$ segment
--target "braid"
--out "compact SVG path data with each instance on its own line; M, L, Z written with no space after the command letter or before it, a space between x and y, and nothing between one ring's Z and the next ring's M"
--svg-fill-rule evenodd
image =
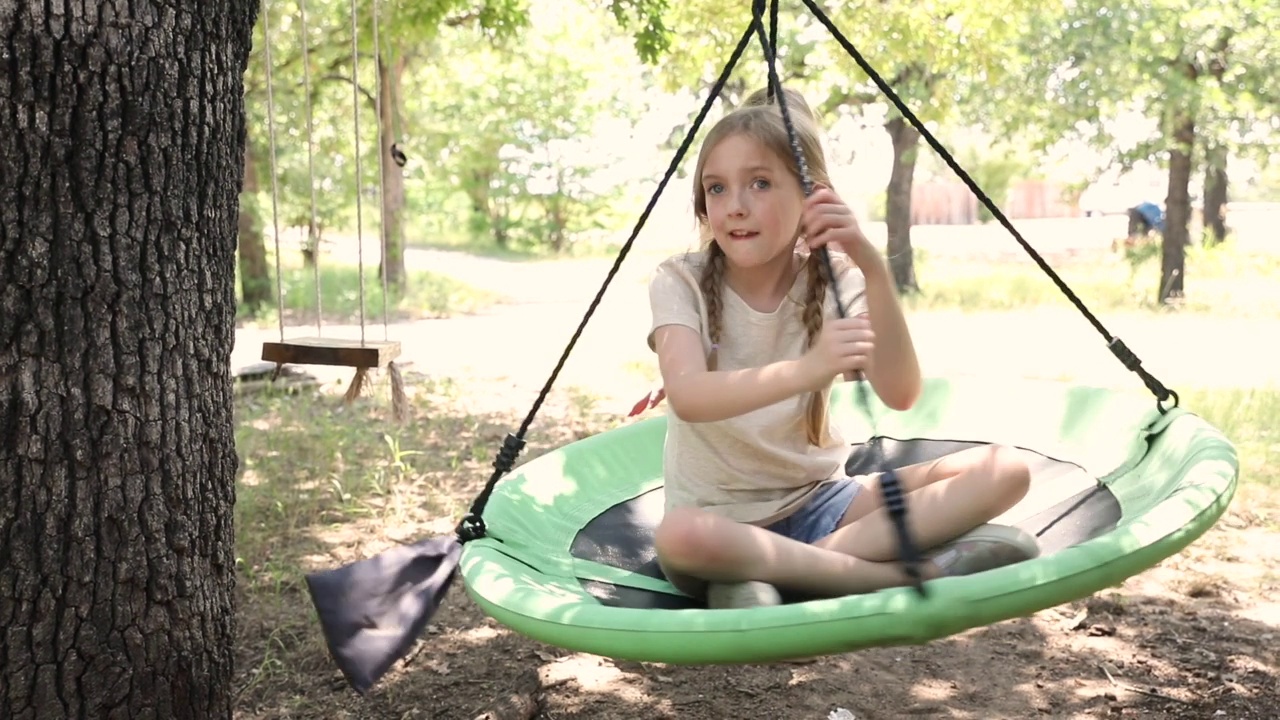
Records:
M819 260L816 254L810 254L806 263L808 278L805 301L802 314L807 334L808 346L812 347L817 340L823 326L823 309L825 297L829 284L819 265ZM827 410L824 392L815 392L811 394L806 419L806 428L809 441L812 445L821 446L826 433Z
M708 332L712 345L711 355L708 361L708 369L714 370L716 366L721 329L723 280L725 256L718 243L712 241L708 248L708 258L700 279L700 288L707 304Z

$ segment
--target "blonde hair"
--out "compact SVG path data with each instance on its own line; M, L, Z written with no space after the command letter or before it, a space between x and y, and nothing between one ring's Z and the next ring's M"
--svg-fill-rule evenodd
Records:
M713 148L728 137L741 135L754 139L777 156L799 182L800 173L779 107L770 103L746 106L728 114L712 127L703 143L693 176L693 201L696 217L705 231L709 226L702 176L707 158ZM723 279L725 268L725 255L719 244L707 231L707 260L700 278L700 287L706 302L710 337L713 347L708 363L709 369L715 369L718 344L721 337ZM808 281L801 312L810 348L817 339L823 325L823 306L829 285L816 255L810 254L805 263ZM812 181L830 186L830 178L818 133L805 104L803 111L789 114ZM827 433L827 401L825 392L813 392L806 415L806 433L810 444L822 446ZM788 93L788 111L792 107Z
M816 124L817 118L804 96L800 92L788 87L784 87L783 92L789 113L793 118L798 115L803 115L810 121ZM744 101L743 107L777 106L777 95L770 95L770 88L766 86L753 91Z

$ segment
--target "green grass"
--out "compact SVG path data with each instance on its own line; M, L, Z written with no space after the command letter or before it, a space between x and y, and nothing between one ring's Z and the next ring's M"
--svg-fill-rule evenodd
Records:
M238 555L252 587L297 583L306 557L327 550L323 531L362 519L402 523L421 522L435 514L450 511L431 490L438 484L432 473L456 470L475 453L466 443L476 431L478 420L464 413L430 414L416 411L404 426L393 421L386 398L386 380L376 383L366 397L347 408L335 394L306 390L294 393L270 389L237 397L236 441L242 459L236 507ZM456 398L452 384L446 381L415 383L413 403L428 406L453 403ZM443 454L439 448L425 458L422 446L458 437L459 447Z
M466 284L449 276L429 271L409 271L402 292L391 288L387 298L386 314L390 322L471 313L501 301L501 296ZM358 266L322 262L319 273L320 303L326 322L358 322L361 310L361 287ZM282 285L284 313L287 324L315 323L317 303L315 270L296 265L282 267ZM366 266L364 276L364 316L366 324L380 324L383 319L383 286L376 267ZM240 320L270 324L277 320L276 289L273 283L271 304L253 313L242 307Z
M500 246L490 239L478 241L460 237L435 236L431 239L406 239L406 247L461 252L476 256L513 262L527 262L551 260L615 257L620 251L622 244L612 239L605 241L577 240L558 253L553 251L549 245Z
M411 534L443 517L457 517L491 471L491 464L504 436L518 424L519 407L497 416L471 412L468 393L482 393L483 389L464 390L452 380L410 374L405 378L410 412L403 424L392 417L387 378L376 378L353 405L343 405L340 388L314 388L292 391L266 386L236 397L236 440L241 462L237 491L236 516L238 559L251 587L278 587L294 583L357 524L362 528L361 541L377 542L403 531ZM588 422L594 429L602 420L592 418L596 397L579 386L557 388L540 413L542 421L521 457L521 462L548 448L581 436Z
M1159 277L1159 255L1141 251L1127 256L1119 251L1045 260L1089 310L1102 312L1133 311L1213 313L1238 317L1280 317L1280 304L1277 300L1277 282L1280 278L1280 256L1246 253L1229 244L1215 248L1189 247L1186 260L1185 298L1175 306L1160 307L1156 302ZM904 306L914 310L962 310L970 312L1018 310L1041 306L1070 307L1070 301L1045 272L1028 258L1017 262L937 259L916 251L916 271L922 293L905 297Z
M1236 446L1240 458L1242 483L1262 485L1280 492L1280 387L1256 388L1197 389L1181 394L1181 405L1196 413L1221 430Z
M493 459L505 435L518 426L522 407L495 415L470 410L472 398L490 387L467 389L450 379L428 378L410 373L405 378L409 412L402 423L393 419L387 378L377 378L351 406L343 404L340 388L286 389L263 385L237 394L235 409L237 451L241 459L236 491L235 519L240 629L237 690L242 706L302 706L316 679L332 672L332 665L315 621L305 583L305 574L369 557L397 543L448 533L491 473ZM602 421L590 417L593 397L580 388L568 387L551 393L519 462L600 429Z

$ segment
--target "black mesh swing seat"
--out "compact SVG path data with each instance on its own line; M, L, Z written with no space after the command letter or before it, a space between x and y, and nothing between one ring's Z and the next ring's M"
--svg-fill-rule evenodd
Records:
M971 446L994 443L1020 448L1033 472L1030 493L996 522L1018 525L1038 537L1043 552L1038 558L982 573L838 598L789 597L781 606L715 611L671 587L656 566L651 538L663 508L663 453L666 419L659 415L571 443L513 469L527 431L592 313L750 39L759 38L783 118L792 129L764 20L764 2L756 2L752 20L605 281L519 429L498 450L493 473L452 536L426 539L307 579L331 653L355 689L365 691L411 646L457 576L482 610L516 631L553 645L617 658L674 663L760 662L846 651L871 646L922 642L1078 599L1134 575L1177 552L1209 529L1225 510L1237 486L1239 465L1234 446L1217 428L1179 406L1177 395L1154 378L1118 338L1112 337L811 0L803 1L1101 334L1112 352L1156 397L1093 387L1034 381L929 379L919 402L907 412L889 412L860 381L838 384L830 401L831 419L847 437L871 438L850 448L848 472L883 471L882 487L907 571L919 557L904 520L910 510L892 470ZM770 11L771 35L776 38L777 2Z

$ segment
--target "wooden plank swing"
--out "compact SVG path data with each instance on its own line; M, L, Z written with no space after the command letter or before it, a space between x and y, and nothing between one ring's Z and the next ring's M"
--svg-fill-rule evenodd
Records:
M387 272L382 272L383 341L366 338L363 220L363 205L360 191L356 192L360 338L356 339L327 337L323 332L319 244L312 255L316 298L315 336L287 338L285 332L279 213L279 193L271 53L270 42L264 43L272 190L272 214L276 272L277 312L279 319L279 340L263 342L261 359L276 365L271 381L276 379L285 365L323 365L355 368L355 374L344 395L344 402L349 405L362 394L369 370L386 368L390 379L393 413L399 421L405 418L407 403L402 376L394 361L401 353L401 342L387 338ZM304 81L310 212L309 238L316 225L316 194L314 172L314 146L310 67L304 4L300 2L301 16L300 26ZM358 189L362 175L359 111L358 53L353 53L351 72L353 102L355 177ZM385 189L383 181L383 129L378 122L380 201ZM381 96L375 93L377 116L381 118ZM373 24L375 46L377 44L378 20L375 12ZM402 155L397 153L395 161L403 167Z

